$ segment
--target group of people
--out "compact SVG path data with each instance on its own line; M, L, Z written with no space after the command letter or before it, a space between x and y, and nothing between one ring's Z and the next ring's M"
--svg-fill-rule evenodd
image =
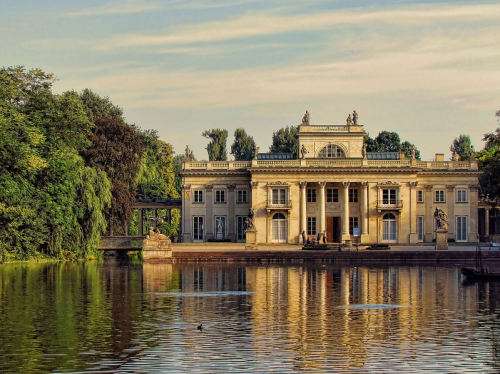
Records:
M324 232L320 232L315 236L316 235L307 236L304 230L301 235L302 237L303 245L310 244L321 244L321 240L325 245L326 243L326 230L322 231Z

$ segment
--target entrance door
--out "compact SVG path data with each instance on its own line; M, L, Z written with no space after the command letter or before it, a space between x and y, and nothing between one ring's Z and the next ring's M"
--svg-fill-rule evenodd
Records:
M327 217L327 225L326 229L327 233L327 242L332 242L334 243L339 242L340 234L339 230L340 228L340 217Z
M397 241L397 224L395 215L391 213L388 213L384 215L383 220L383 241L385 242L389 242L396 243Z
M196 216L194 217L193 218L193 240L196 241L203 241L204 237L204 226L203 228L204 221L204 217L200 216Z
M272 221L272 242L279 243L286 243L286 220L284 214L280 213L277 213L273 216Z

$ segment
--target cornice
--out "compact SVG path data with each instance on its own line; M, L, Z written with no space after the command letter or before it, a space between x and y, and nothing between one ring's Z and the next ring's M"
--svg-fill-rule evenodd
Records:
M182 177L187 176L220 176L224 175L239 176L249 176L249 172L247 171L225 170L192 170L188 171L182 171L178 174Z

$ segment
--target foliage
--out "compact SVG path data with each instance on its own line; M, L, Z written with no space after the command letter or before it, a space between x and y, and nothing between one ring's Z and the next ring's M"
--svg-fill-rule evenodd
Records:
M472 153L471 150L471 140L470 136L462 133L459 137L454 139L450 147L450 151L454 154L458 154L460 156L460 160L465 161L470 161Z
M110 118L100 117L95 120L96 127L91 137L92 145L81 153L86 165L104 171L112 183L112 207L106 210L106 215L111 225L110 230L121 225L126 220L130 220L132 213L132 206L135 202L137 176L141 165L141 159L144 149L144 136L138 131L136 127L125 124L119 117Z
M58 258L94 257L100 233L103 229L102 208L109 200L110 188L103 175L92 169L86 168L78 152L84 151L90 144L89 138L94 126L88 119L78 95L72 91L55 96L51 90L55 77L38 69L27 71L22 67L0 69L0 258L27 259L47 255ZM91 222L87 222L88 217L94 218Z
M224 129L214 129L206 130L201 134L208 139L211 139L206 148L208 153L209 161L227 161L227 151L226 146L228 134L228 131Z
M288 126L283 128L282 128L275 132L273 132L272 139L272 143L269 149L269 152L274 153L292 153L297 155L297 140L298 126Z
M488 148L486 148L476 154L476 160L481 171L479 178L481 189L481 194L488 195L492 198L496 197L500 198L500 145L492 145Z
M403 152L406 158L412 158L412 147L415 147L415 156L417 160L421 160L421 155L419 150L412 143L408 141L401 142L399 134L395 132L381 131L374 140L368 133L364 133L364 143L366 146L368 152Z
M186 156L183 154L178 154L173 157L173 169L175 177L174 182L174 187L177 194L177 196L181 197L182 195L182 178L179 173L182 169L182 162L186 161Z
M86 88L78 95L83 104L84 108L89 120L93 121L100 117L104 117L109 118L117 117L123 120L123 110L117 106L116 106L110 101L109 97L102 97L98 95L91 90Z
M243 128L237 128L234 133L234 142L231 147L231 154L234 156L235 160L249 160L253 158L255 143L253 137L249 136Z

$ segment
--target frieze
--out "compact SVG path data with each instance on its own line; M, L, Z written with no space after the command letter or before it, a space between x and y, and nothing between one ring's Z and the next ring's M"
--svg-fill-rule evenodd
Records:
M341 205L340 203L338 204L329 204L325 206L325 212L328 213L340 213L342 209L341 210Z
M276 185L279 186L287 186L290 184L287 182L275 181L277 182L270 182L266 185L274 186Z
M387 181L385 182L379 182L378 185L381 186L400 186L400 183L391 181Z

